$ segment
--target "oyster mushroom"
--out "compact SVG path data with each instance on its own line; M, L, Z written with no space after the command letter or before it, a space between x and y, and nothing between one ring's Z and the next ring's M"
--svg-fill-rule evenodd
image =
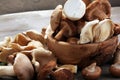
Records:
M109 19L105 19L101 21L98 23L99 24L95 26L93 30L94 42L101 42L106 40L113 36L114 32L114 26L113 22Z
M21 46L25 46L32 40L30 38L21 33L20 33L16 35L14 40L13 43L17 43L21 45Z
M65 4L64 5L64 10L63 11L67 18L74 21L77 20L81 19L84 15L86 10L86 6L84 2L81 0L67 0Z
M34 30L29 30L25 32L24 32L27 37L28 37L32 40L39 41L44 44L45 42L44 38L42 34Z
M95 21L91 21L87 23L86 24L86 25L82 28L80 36L80 41L79 39L78 44L83 44L91 42L93 42L94 37L93 34L93 28L98 24L99 20L93 20Z
M4 76L2 75L7 76L18 76L16 77L20 80L32 80L34 75L34 69L28 57L25 55L21 53L17 53L14 59L14 62L12 66L0 66L0 71L2 71L2 73L0 73L0 76Z
M56 61L56 58L54 56L51 51L47 50L42 47L35 49L33 49L31 54L33 58L32 61L32 62L34 65L36 69L36 72L38 72L39 67L41 67L48 63L50 61L52 61L50 60Z
M111 6L109 2L109 0L94 0L94 1L90 3L87 7L85 15L85 19L89 21L95 20L96 19L103 20L107 18L110 18L111 12Z

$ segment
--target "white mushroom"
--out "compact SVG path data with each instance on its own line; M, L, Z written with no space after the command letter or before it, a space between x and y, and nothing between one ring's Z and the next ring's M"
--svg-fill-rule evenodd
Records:
M11 66L0 66L0 76L18 76L16 77L20 80L32 80L34 75L34 69L28 57L25 55L21 53L17 53L15 58L14 61L13 65Z
M86 6L84 2L81 0L67 0L65 4L64 5L64 13L68 19L73 20L78 20L84 16L86 10Z
M114 31L112 30L114 30L114 26L113 22L109 19L104 19L102 22L101 20L97 26L96 25L93 31L94 38L94 42L101 42L106 40L112 36L113 36Z
M80 41L79 39L78 44L82 44L86 43L93 42L93 28L98 24L99 20L95 20L93 21L87 22L85 26L82 28L80 36Z
M40 67L41 67L46 64L50 61L52 60L56 61L56 59L52 53L52 52L48 50L43 48L44 47L42 47L32 50L32 58L33 56L32 62L35 67L37 73L39 68Z

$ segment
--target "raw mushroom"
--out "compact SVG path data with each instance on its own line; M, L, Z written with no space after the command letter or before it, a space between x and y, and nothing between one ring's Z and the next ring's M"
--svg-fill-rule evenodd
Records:
M120 49L118 49L115 54L116 54L115 57L115 59L114 64L111 65L109 69L110 73L114 76L116 77L120 77Z
M87 80L96 80L100 77L102 69L101 71L101 68L98 66L96 66L96 63L92 63L91 65L87 67L82 70L82 76Z
M96 19L103 20L107 18L110 18L111 12L111 6L109 2L109 0L94 0L93 2L88 5L86 10L85 17L86 20L91 21Z
M61 41L64 37L68 37L66 38L73 36L77 33L76 28L76 27L71 21L67 20L63 20L62 22L61 20L61 28L59 32L55 35L55 39L59 41L60 39Z
M50 25L52 30L55 31L59 25L62 17L62 5L58 5L53 12L51 16Z
M77 65L65 64L66 65L62 65L58 67L56 68L58 69L62 69L60 68L66 69L72 72L73 73L77 73L78 67L77 69Z
M108 39L112 36L113 36L114 32L114 26L113 22L109 19L105 19L101 21L100 21L98 25L97 24L93 30L94 40L94 42L100 42L104 41Z
M73 74L70 70L62 68L60 68L56 70L50 75L54 78L52 79L59 80L74 80L74 75Z
M94 37L93 34L93 28L98 24L99 20L93 20L95 21L91 21L87 23L86 24L86 25L82 28L80 36L80 41L79 39L78 44L83 44L91 42L93 42Z
M41 67L46 64L50 61L52 61L50 60L56 61L56 59L52 53L51 51L47 50L42 47L32 50L32 58L33 56L32 63L34 64L36 71L37 72L38 72L38 68Z
M84 15L86 10L86 6L84 2L81 0L67 0L65 4L64 5L64 13L68 19L73 20L73 21L81 19Z
M27 56L21 53L17 53L14 61L14 65L13 63L15 74L16 74L18 79L21 80L32 80L34 75L34 69L32 65L32 64Z
M28 57L25 55L21 53L17 53L15 58L14 61L13 65L11 66L0 66L0 73L1 71L0 76L18 76L16 77L20 80L32 80L34 75L34 69Z
M17 34L13 42L16 43L20 44L21 46L25 46L32 40L30 38L21 33Z
M116 35L120 34L120 24L115 24L114 31L115 36Z
M34 30L29 30L25 32L25 35L29 37L31 39L37 41L39 41L44 44L45 42L44 38L42 34Z
M37 80L48 80L49 79L51 74L56 67L57 65L55 61L49 61L49 62L40 68L39 69L38 71Z
M0 50L1 48L2 47L7 47L8 45L11 41L11 37L5 37L4 41L1 41L0 44Z

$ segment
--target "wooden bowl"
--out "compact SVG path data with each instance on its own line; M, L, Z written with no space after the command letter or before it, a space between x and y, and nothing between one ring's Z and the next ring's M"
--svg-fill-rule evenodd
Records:
M67 42L60 41L56 41L53 37L49 36L48 35L47 41L47 45L50 51L51 50L53 53L57 58L60 63L65 64L76 64L80 66L87 65L88 65L92 62L95 61L99 64L101 64L101 63L109 61L113 56L113 55L115 52L118 45L118 38L117 36L113 37L112 38L102 42L98 43L81 44L80 45L76 44L74 44L74 45Z

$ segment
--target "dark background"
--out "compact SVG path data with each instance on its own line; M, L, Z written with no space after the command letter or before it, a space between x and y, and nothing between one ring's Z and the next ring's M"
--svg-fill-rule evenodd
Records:
M0 0L0 14L12 13L19 12L29 11L38 10L44 10L53 9L59 4L65 4L63 3L67 0ZM112 6L120 6L120 0L110 0Z

